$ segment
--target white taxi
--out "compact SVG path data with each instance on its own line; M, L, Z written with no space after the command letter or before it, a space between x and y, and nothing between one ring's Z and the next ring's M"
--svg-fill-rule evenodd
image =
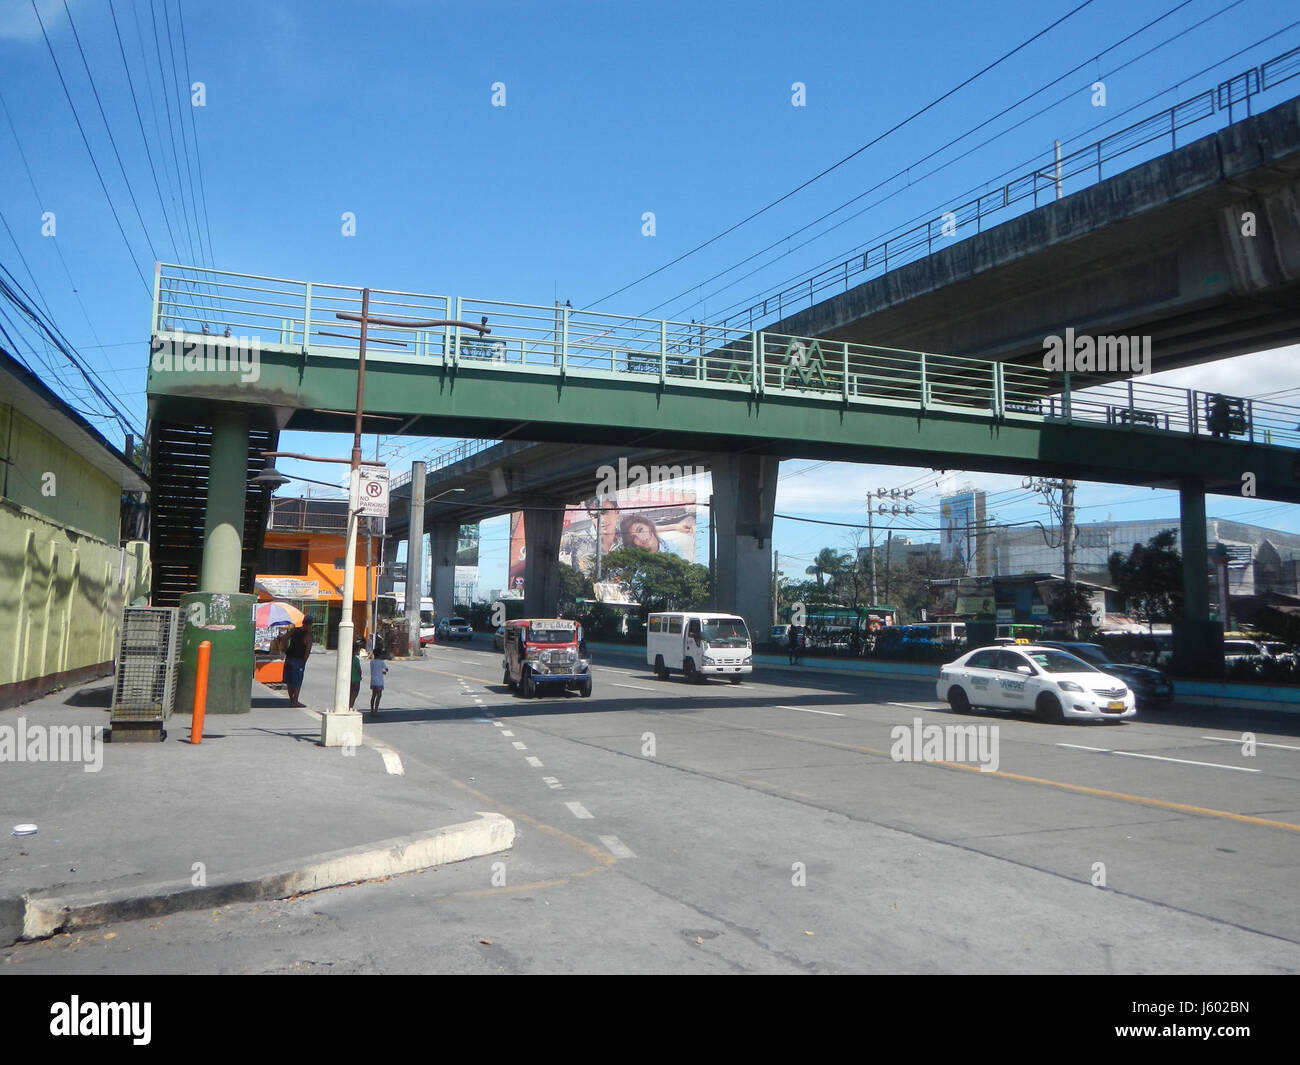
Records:
M947 701L955 713L969 713L974 706L996 710L1031 712L1047 721L1059 722L1072 719L1121 720L1136 715L1135 695L1122 681L1061 650L1033 645L1002 646L978 648L941 667L936 687L937 698Z

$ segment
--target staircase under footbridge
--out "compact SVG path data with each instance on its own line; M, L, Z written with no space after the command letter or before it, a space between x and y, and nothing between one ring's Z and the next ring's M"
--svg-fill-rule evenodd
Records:
M1194 484L1206 491L1240 495L1247 473L1258 497L1300 503L1300 406L1158 385L1123 373L1115 351L1110 372L1058 372L1034 366L708 325L637 318L567 308L371 289L369 314L400 323L434 319L487 324L486 336L455 324L426 329L377 324L368 329L364 432L550 441L841 460L1036 475L1169 487ZM279 428L351 433L357 381L359 325L343 316L360 314L361 288L161 264L157 270L148 392L155 418L195 422L221 406L273 410Z

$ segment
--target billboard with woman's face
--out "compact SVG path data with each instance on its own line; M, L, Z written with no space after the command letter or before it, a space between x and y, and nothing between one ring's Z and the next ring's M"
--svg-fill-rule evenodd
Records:
M696 557L696 494L692 491L675 491L653 486L628 489L600 497L593 497L580 504L567 507L564 517L559 556L561 561L588 576L594 575L597 545L602 556L620 547L631 546L674 554L688 562L694 562ZM523 512L513 512L511 519L509 587L523 588L525 541Z

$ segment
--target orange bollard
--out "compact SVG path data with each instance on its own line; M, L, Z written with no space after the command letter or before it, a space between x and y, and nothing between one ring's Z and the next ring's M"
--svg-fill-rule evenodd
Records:
M210 640L200 642L197 658L194 700L190 743L195 744L201 743L205 714L211 646Z

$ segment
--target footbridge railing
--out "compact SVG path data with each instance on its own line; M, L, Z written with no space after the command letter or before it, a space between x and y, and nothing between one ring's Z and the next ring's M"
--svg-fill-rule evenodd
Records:
M1062 373L1044 367L811 338L704 323L637 318L571 308L370 289L370 315L391 319L487 322L487 335L452 325L418 331L375 324L368 329L367 358L496 372L505 380L519 374L602 379L618 383L799 399L814 403L906 408L921 414L957 414L1017 422L1100 423L1117 429L1225 437L1255 443L1300 446L1300 405L1177 388L1121 373L1138 354L1112 350L1097 355L1089 372ZM180 339L188 348L237 344L262 349L355 359L359 344L359 326L337 316L360 313L362 289L160 263L156 274L153 326L155 341Z

